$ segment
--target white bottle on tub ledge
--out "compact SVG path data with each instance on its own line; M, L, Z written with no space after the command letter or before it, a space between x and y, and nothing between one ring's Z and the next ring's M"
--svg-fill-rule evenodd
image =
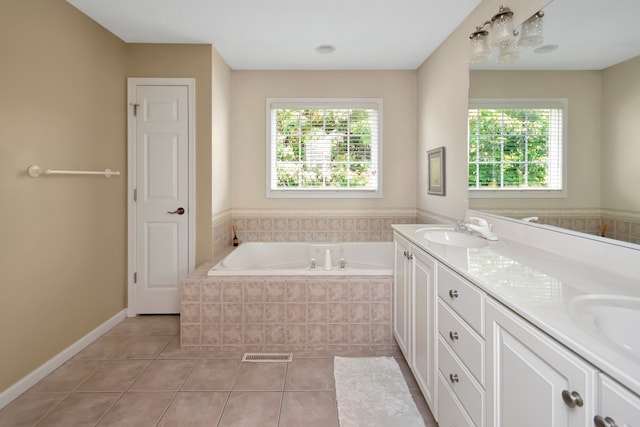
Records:
M325 252L324 265L324 269L328 271L332 269L332 265L331 252L329 249L326 249Z

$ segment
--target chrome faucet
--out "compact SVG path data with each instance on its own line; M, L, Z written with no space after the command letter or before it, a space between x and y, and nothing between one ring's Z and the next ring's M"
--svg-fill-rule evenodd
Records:
M455 231L461 231L463 230L471 232L479 236L488 240L495 241L499 240L496 234L492 232L492 225L487 222L484 218L473 217L469 217L469 221L461 220L456 223ZM470 222L475 221L476 223Z

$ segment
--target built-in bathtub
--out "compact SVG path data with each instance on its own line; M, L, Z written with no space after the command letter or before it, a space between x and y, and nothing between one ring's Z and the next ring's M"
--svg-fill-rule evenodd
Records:
M391 275L393 271L393 242L360 242L340 243L250 242L242 244L220 262L208 271L208 276L235 275L239 273L243 275L307 275L316 276L321 274L342 275ZM328 255L330 259L331 268L324 264Z
M217 264L205 263L181 283L181 317L180 334L182 347L199 347L223 351L299 351L362 352L366 353L395 351L397 348L392 336L392 290L394 251L392 242L301 243L252 242L242 244ZM328 249L331 259L331 270L325 270L325 254Z

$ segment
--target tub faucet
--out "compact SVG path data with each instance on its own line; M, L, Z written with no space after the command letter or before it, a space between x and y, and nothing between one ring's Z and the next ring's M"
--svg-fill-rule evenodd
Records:
M315 270L316 268L316 260L313 258L311 258L310 266L310 270Z
M324 269L328 271L332 269L332 264L331 251L328 249L325 250Z
M340 263L340 269L343 270L346 268L346 262L344 258L341 258Z

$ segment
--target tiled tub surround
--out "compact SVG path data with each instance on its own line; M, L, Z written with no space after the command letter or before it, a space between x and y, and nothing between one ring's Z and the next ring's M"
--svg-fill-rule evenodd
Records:
M223 351L245 351L292 352L313 351L366 353L395 351L397 347L392 337L392 276L240 276L208 277L207 272L214 263L205 263L182 282L180 335L182 348L197 347Z
M606 237L632 243L640 243L640 214L636 212L596 209L582 209L578 210L552 209L528 209L526 210L486 210L492 213L513 218L538 217L536 223L560 227L566 229L596 235L600 235L606 224Z
M212 223L213 261L219 261L232 249L232 225L236 225L240 242L349 242L392 241L393 235L391 224L408 224L417 222L416 211L411 209L395 209L391 210L312 210L239 210L227 211L214 217ZM420 222L440 222L438 221L427 221L423 218Z

